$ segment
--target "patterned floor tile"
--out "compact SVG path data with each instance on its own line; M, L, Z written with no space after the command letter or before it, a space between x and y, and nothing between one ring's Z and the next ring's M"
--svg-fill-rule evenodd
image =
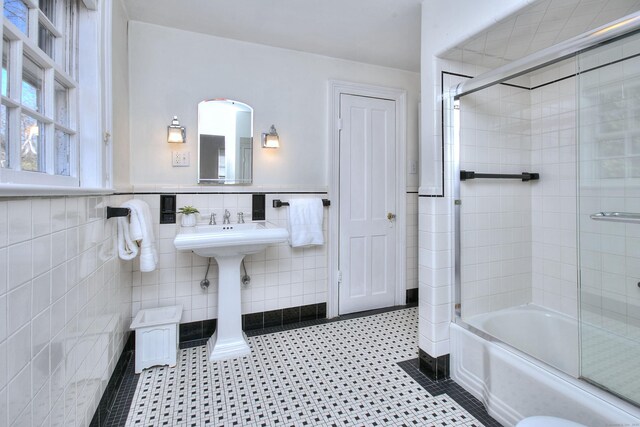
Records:
M417 307L369 316L249 337L252 354L230 361L208 362L206 346L181 349L176 368L158 367L145 370L141 375L127 420L126 426L174 425L181 426L274 426L319 426L409 426L418 425L457 426L482 424L446 394L433 396L397 364L417 357Z

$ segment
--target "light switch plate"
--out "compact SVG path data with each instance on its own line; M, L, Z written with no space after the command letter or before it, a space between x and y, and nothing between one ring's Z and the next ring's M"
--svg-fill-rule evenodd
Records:
M186 167L190 166L190 152L179 151L176 151L172 152L172 166L175 167Z
M410 163L410 169L409 173L412 174L416 174L417 172L417 161L413 160Z

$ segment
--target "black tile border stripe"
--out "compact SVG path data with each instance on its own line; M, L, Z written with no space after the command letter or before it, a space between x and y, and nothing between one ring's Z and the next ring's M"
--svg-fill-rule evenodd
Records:
M446 379L450 377L449 364L450 366L450 358L448 354L437 357L433 357L421 349L419 349L419 368L426 376L435 381Z
M134 333L130 332L125 345L118 361L91 421L90 427L122 426L125 425L128 414L136 389L139 377L135 372Z
M450 378L434 381L421 372L420 367L420 359L416 358L400 362L398 362L398 366L402 369L432 396L436 397L445 394L452 399L479 421L486 427L502 427L502 425L490 416L481 402Z

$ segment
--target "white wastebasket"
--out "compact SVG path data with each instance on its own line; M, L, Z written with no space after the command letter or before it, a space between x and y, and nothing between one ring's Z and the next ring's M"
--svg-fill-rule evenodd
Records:
M176 364L179 341L179 324L182 314L182 305L173 306L139 310L130 327L135 330L135 373L141 373L144 368L160 365L168 365L174 368Z

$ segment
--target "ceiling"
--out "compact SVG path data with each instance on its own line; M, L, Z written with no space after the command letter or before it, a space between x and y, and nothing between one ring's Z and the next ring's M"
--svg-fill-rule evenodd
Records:
M420 33L421 11L420 0L125 0L124 4L131 20L140 21L179 29L250 42L411 71L420 72Z
M640 0L537 0L530 5L505 18L489 28L475 35L444 54L444 58L477 65L489 69L495 68L611 22L629 14L640 10Z

